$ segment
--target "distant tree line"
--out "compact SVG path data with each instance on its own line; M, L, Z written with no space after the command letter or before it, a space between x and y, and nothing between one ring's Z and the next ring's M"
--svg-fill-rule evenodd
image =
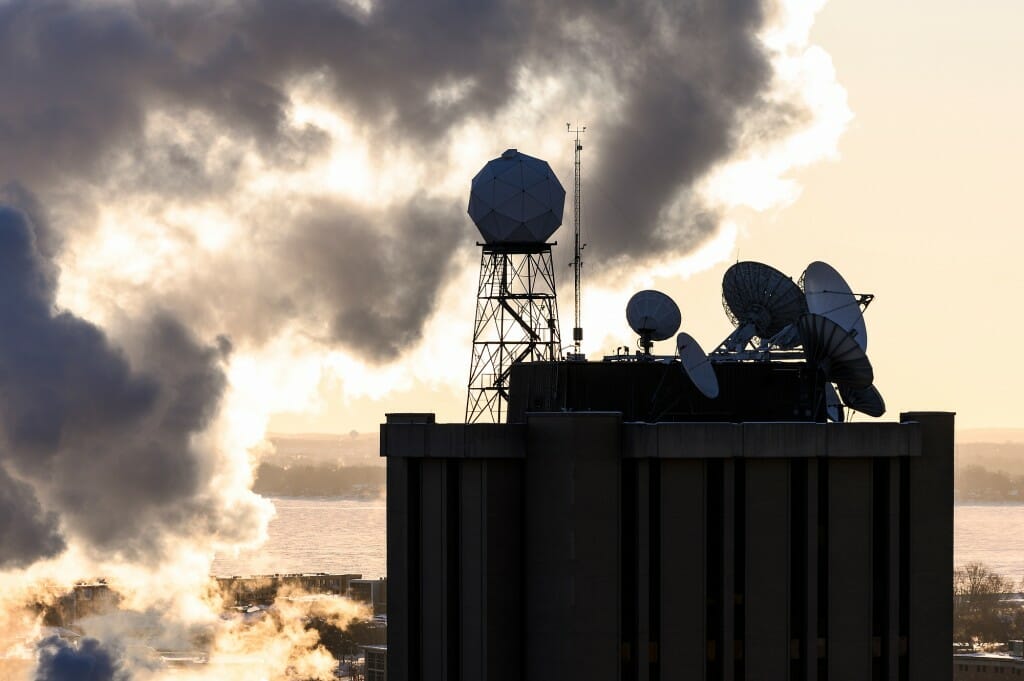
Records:
M976 464L961 467L956 470L955 483L955 494L957 500L966 501L1004 501L1024 503L1024 475L1013 475L1001 470L993 471Z
M362 498L375 498L381 494L386 481L386 467L380 466L278 465L263 463L257 469L254 490L259 494L275 496L354 496Z
M958 567L954 570L953 585L954 618L953 637L955 642L976 644L1001 643L1016 639L1024 639L1024 610L1019 593L1023 586L996 572L984 564L975 562Z

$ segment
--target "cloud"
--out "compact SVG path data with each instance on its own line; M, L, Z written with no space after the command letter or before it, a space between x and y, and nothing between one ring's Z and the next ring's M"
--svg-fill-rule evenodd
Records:
M38 647L38 664L35 675L36 681L127 681L129 676L122 668L118 652L107 648L96 639L86 638L72 643L53 636L41 641Z
M418 339L451 270L452 254L473 244L463 197L440 191L438 180L451 170L450 149L467 128L527 112L512 128L539 120L530 102L550 78L575 85L562 93L593 105L587 148L589 261L626 263L688 252L717 229L716 214L693 190L698 181L735 151L745 115L759 110L766 137L785 133L787 117L764 114L781 106L767 97L772 73L769 56L758 37L771 16L770 4L749 0L725 3L499 1L408 3L380 0L365 8L336 0L139 3L11 0L0 8L0 181L17 180L39 194L67 232L88 231L90 211L104 212L111 203L128 203L158 224L159 239L188 241L187 228L168 223L166 208L173 205L222 205L252 228L232 236L249 242L244 248L197 255L191 269L158 260L152 267L177 266L175 281L142 293L173 307L191 325L261 342L292 320L371 361L393 360ZM302 87L342 116L371 148L373 164L408 164L407 186L386 188L387 201L344 201L320 189L282 183L251 194L253 179L270 172L289 177L319 166L327 156L346 156L331 130L296 116ZM223 313L226 297L260 301L259 312ZM489 156L517 143L515 139L490 139ZM519 129L511 136L537 140L536 131Z
M135 327L135 363L96 326L70 313L55 310L56 268L39 251L32 222L22 210L0 205L0 325L6 330L0 337L0 462L21 481L10 480L0 503L16 506L20 512L5 516L4 535L16 541L5 545L5 563L18 566L56 553L65 546L57 531L100 555L157 563L182 536L199 542L213 534L243 535L257 524L257 512L236 528L219 526L220 502L216 491L208 489L212 455L194 446L193 438L204 431L217 412L225 383L221 365L226 346L202 346L174 317L158 312ZM231 521L245 521L241 513Z

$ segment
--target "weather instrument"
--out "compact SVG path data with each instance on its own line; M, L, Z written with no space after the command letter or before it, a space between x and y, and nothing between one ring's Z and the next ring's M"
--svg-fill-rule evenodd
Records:
M556 361L562 359L554 268L549 238L561 224L564 207L565 191L547 162L509 148L499 157L488 162L471 181L468 212L485 241L481 246L481 260L470 372L467 390L466 422L501 422L507 407L510 371L513 363L527 361Z

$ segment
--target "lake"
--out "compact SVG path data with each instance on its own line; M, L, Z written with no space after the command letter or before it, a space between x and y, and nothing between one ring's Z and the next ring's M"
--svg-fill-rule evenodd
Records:
M238 557L219 556L212 567L216 575L236 575L303 572L360 573L369 579L386 575L386 503L384 499L368 500L296 498L272 498L278 514L269 526L269 540L260 550L241 553ZM954 565L975 561L982 562L1016 582L1024 578L1024 504L962 503L954 506Z

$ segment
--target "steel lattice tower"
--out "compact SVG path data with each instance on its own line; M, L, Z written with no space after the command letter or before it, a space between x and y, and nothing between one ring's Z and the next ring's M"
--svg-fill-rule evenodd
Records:
M485 421L500 423L507 414L508 380L513 364L526 361L554 361L562 358L553 260L549 238L561 224L565 192L547 163L509 148L501 157L488 162L473 179L468 212L485 239L482 250L466 408L466 423Z
M507 406L508 375L514 363L522 361L552 361L561 359L561 349L554 270L550 244L528 244L516 246L483 246L474 329L473 350L467 399L466 422L490 421L496 423L502 422Z

